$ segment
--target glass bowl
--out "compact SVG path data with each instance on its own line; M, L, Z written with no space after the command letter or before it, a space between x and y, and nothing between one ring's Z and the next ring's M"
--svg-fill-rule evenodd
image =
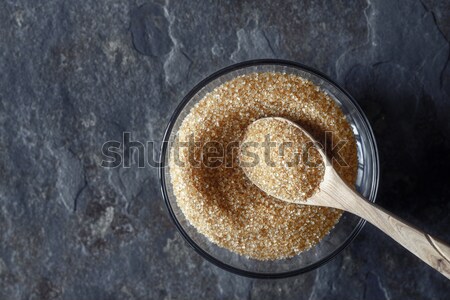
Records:
M365 224L364 220L349 213L344 213L340 220L328 235L323 238L320 243L308 250L292 258L270 261L260 261L242 256L214 244L196 230L186 219L179 207L172 190L168 165L170 149L183 120L193 106L216 87L237 76L255 72L281 72L298 75L311 81L329 94L334 101L340 106L352 128L356 139L358 158L358 169L356 185L357 191L373 203L376 197L379 179L379 161L375 139L368 121L358 104L349 94L326 76L310 67L290 61L269 59L271 60L255 60L239 63L225 68L209 76L194 87L184 98L173 114L165 132L161 150L161 161L160 176L163 196L170 215L179 231L188 243L202 256L209 261L226 270L245 276L261 278L279 278L292 276L312 270L322 265L331 259L344 249L356 236Z

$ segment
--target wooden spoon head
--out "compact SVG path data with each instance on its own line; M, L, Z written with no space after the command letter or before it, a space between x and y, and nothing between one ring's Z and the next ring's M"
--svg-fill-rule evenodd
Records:
M326 180L331 180L335 173L331 164L320 144L303 128L290 120L278 117L269 117L257 120L248 127L240 148L240 164L248 178L263 191L274 197L287 202L312 205L336 207L323 200L320 196L322 188ZM286 149L280 150L285 143L293 144L292 149L299 152L300 159L297 164L286 165L286 159L280 153L286 154ZM267 162L267 143L275 143L274 150L269 150L272 155L273 161ZM249 164L248 159L250 153L256 153L259 159L258 163ZM254 147L254 152L247 151L249 147ZM311 156L314 160L312 164L310 160ZM261 146L265 141L266 147Z

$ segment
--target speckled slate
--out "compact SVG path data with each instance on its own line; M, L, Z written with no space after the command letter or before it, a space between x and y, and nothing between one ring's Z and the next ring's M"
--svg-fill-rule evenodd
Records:
M283 58L305 63L326 73L350 91L359 102L371 121L379 145L382 173L378 203L413 223L450 242L450 120L450 68L449 64L450 6L446 0L288 1L90 1L39 1L3 0L0 8L0 299L231 299L448 299L450 282L369 225L343 253L322 268L295 278L271 281L242 278L219 269L201 258L189 248L176 231L164 208L156 168L119 168L108 170L100 167L102 143L109 140L120 140L124 131L130 131L134 139L159 141L172 112L190 88L207 75L232 63L255 58Z

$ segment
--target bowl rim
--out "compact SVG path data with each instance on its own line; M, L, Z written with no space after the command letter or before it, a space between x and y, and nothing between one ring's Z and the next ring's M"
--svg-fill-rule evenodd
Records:
M360 106L352 96L343 88L323 73L315 69L304 64L288 60L278 59L256 59L241 62L222 68L208 76L193 87L184 97L173 113L164 132L163 139L161 144L159 174L162 194L168 211L171 218L179 232L192 248L205 259L215 265L225 270L235 274L251 278L270 279L277 279L290 277L311 271L325 264L334 258L348 246L356 237L365 225L366 221L362 217L351 233L344 242L326 257L312 264L297 270L277 273L262 273L239 269L223 262L215 258L204 250L191 239L178 220L174 212L168 196L165 177L166 157L170 135L177 119L184 108L195 95L208 84L218 78L230 72L245 68L263 65L273 65L290 67L307 71L327 82L347 96L355 107L365 123L368 134L371 141L370 145L374 154L372 166L374 170L375 179L372 185L372 193L371 197L375 201L377 195L380 175L379 158L376 140L373 131L367 118Z

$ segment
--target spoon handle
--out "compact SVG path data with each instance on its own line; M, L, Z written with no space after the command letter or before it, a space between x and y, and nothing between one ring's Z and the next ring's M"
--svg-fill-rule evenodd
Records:
M450 280L450 247L441 241L418 229L389 212L363 199L358 207L358 211L353 210L354 213L362 217L380 229L412 253L445 276Z
M342 208L363 218L377 227L426 263L450 279L450 246L441 241L418 229L391 213L373 203L369 202L356 193L341 180L342 186L341 185L338 192L333 197L342 204Z

